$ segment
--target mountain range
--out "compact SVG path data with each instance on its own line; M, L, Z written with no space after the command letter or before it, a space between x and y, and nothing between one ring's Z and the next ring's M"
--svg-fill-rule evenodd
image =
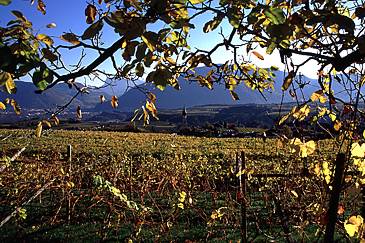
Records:
M244 84L239 85L235 90L239 97L239 100L233 100L228 90L226 89L224 84L214 84L212 91L205 87L201 87L198 83L188 81L181 77L178 79L180 87L179 91L168 85L163 92L150 83L145 83L130 89L117 99L119 99L119 107L115 110L123 112L131 112L145 104L146 100L146 94L140 90L154 93L157 97L156 105L158 109L176 109L184 107L189 107L214 104L227 105L258 104L267 104L280 103L282 98L282 92L281 88L283 80L285 76L284 72L278 71L276 73L276 80L273 91L265 91L262 96L257 90L252 90ZM101 111L113 111L109 103L102 104L98 104L94 109ZM308 86L305 90L304 96L307 100L313 92L319 89L317 86ZM293 98L286 92L283 99L283 102L293 102ZM209 68L198 68L197 73L203 75L209 72ZM312 83L317 81L303 76L304 80Z
M258 104L266 104L281 103L282 95L281 87L285 74L280 71L276 71L276 80L273 91L264 93L265 99L257 90L252 90L243 84L239 85L235 91L239 95L239 100L233 100L228 90L226 89L224 84L214 84L212 91L205 87L201 87L197 82L190 82L181 77L179 79L180 91L168 86L163 92L150 83L140 84L138 87L132 88L123 93L125 86L125 80L113 81L113 88L108 87L95 90L90 90L90 94L82 94L75 98L69 108L73 109L78 106L81 106L83 110L88 109L97 112L131 112L145 104L146 96L140 89L153 93L157 96L156 107L159 109L178 109L184 107L189 107L214 104L227 105ZM17 93L9 97L16 100L22 108L31 109L41 109L52 108L66 104L77 92L75 89L69 89L67 84L59 84L41 94L35 94L36 88L31 82L17 82ZM110 99L113 94L122 94L118 97L119 105L116 109L111 108ZM315 86L310 86L305 89L304 97L307 98L315 91L319 88ZM197 73L203 75L209 72L209 68L202 67L197 69ZM293 102L292 98L286 91L283 102ZM107 99L105 103L100 104L99 95L104 95ZM10 96L2 92L0 92L0 100L3 100ZM314 83L317 81L304 77L302 78L309 82Z
M39 94L35 92L37 89L32 82L26 82L18 81L16 83L17 89L16 93L10 95L0 91L0 102L7 98L15 99L22 109L45 109L54 108L58 106L62 106L69 102L72 98L77 92L74 88L70 89L67 84L63 83L55 86L54 87ZM88 109L93 109L99 101L99 96L102 95L109 96L105 93L97 90L93 90L88 94L81 94L76 97L70 105L69 108L73 109L79 106ZM82 84L76 84L80 87L82 87Z

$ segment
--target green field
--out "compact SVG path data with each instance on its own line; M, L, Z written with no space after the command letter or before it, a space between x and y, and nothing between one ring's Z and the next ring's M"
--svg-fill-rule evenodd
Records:
M0 155L2 172L0 176L0 220L4 219L18 207L17 213L0 228L0 241L117 241L220 241L239 240L242 210L241 205L246 198L247 206L248 239L255 242L295 240L312 241L321 239L326 225L320 221L327 206L330 189L322 174L315 174L315 166L327 160L332 171L335 154L333 141L318 141L315 153L304 160L291 153L286 145L282 145L277 139L268 139L265 143L260 138L203 138L179 136L171 134L66 131L58 130L46 130L41 138L36 138L32 130L0 130ZM341 221L361 208L356 199L359 195L350 182L340 203L346 208L345 213L339 216ZM236 158L241 151L245 153L248 178L246 197L239 193ZM270 178L264 174L274 174L286 175L303 172L303 176ZM342 239L348 239L340 223L337 228L337 236ZM24 152L14 161L10 162L10 158L25 146ZM27 203L41 188L43 193ZM71 159L67 153L68 144L72 146ZM261 177L253 177L259 173Z

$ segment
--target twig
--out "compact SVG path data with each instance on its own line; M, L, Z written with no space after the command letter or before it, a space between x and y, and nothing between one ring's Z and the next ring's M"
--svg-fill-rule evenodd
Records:
M0 223L0 228L5 224L13 217L16 215L19 209L20 208L26 206L28 204L38 196L49 186L56 180L54 179L53 179L47 183L41 188L31 197L25 202L20 206L22 207L18 207L9 215Z
M24 152L28 145L27 145L24 147L15 154L10 160L10 162L14 162L21 154L23 152ZM0 173L2 173L5 169L7 167L6 165L2 165L4 166L0 167ZM8 138L10 136L9 134Z
M0 141L5 141L6 140L12 136L12 134L11 134L7 136Z

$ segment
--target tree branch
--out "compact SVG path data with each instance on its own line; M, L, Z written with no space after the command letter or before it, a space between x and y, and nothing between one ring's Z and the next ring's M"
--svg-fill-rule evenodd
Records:
M101 64L107 59L111 57L114 53L120 49L125 38L121 38L115 42L101 54L91 63L86 67L81 69L78 71L63 75L61 75L52 83L48 85L46 89L42 91L42 92L51 88L60 82L65 81L71 80L85 75L89 75L93 70Z

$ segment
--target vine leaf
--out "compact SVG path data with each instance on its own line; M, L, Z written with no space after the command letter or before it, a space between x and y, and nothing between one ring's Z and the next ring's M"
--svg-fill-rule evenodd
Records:
M42 131L43 125L42 127L42 122L40 121L37 126L35 132L36 137L41 137Z
M53 45L54 41L48 36L44 34L38 34L36 38L40 41L41 41L47 45L48 46L49 46Z
M359 230L362 225L364 220L363 219L360 215L356 215L358 216L352 216L347 220L344 223L344 227L347 233L350 237L353 237Z
M38 10L44 15L46 14L46 7L43 1L44 0L38 0L37 9Z
M111 105L115 110L118 106L118 99L114 94L111 99Z
M0 5L4 5L5 6L9 5L12 1L13 0L0 0Z
M100 95L99 97L100 103L104 103L106 99L104 95Z
M256 51L252 51L253 56L254 55L261 60L265 60L264 59L263 55L262 55Z
M199 4L204 2L206 0L190 0L188 1L192 4Z
M75 34L71 33L67 33L63 34L60 38L65 41L70 43L76 45L80 44L80 41L79 41L77 36Z
M97 35L101 30L103 27L103 22L101 20L96 22L87 28L84 32L81 38L83 39L81 40L91 39Z
M86 7L85 11L86 21L87 24L91 24L95 21L97 10L95 6L90 4Z
M5 86L5 91L6 89L7 93L12 94L16 93L16 86L11 74L7 72L1 72L0 75L0 86Z
M81 108L79 105L76 110L76 114L78 119L82 119L82 113Z
M285 91L287 90L292 83L293 79L295 75L295 72L294 71L290 71L288 75L284 80L282 87L282 90Z
M49 28L55 28L58 26L54 23L49 23L51 24L47 24L46 27Z

